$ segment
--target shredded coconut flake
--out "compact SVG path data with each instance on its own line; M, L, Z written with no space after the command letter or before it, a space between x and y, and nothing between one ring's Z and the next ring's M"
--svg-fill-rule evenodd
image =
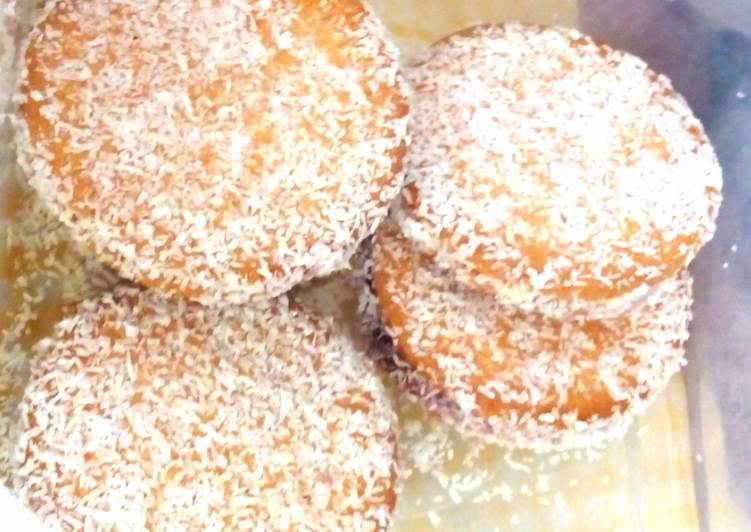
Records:
M206 303L243 303L252 298L263 299L285 292L297 283L343 268L360 241L375 230L402 184L401 160L405 150L407 118L396 48L385 39L383 27L372 12L357 0L316 2L247 0L227 2L169 0L51 1L47 15L32 31L26 52L27 66L22 73L18 102L21 111L19 156L40 195L71 230L124 276L157 289Z
M284 297L265 308L229 307L219 310L162 298L151 292L122 287L113 294L82 303L77 315L60 323L53 338L39 343L31 367L31 378L20 407L22 430L15 456L14 480L22 498L50 525L86 529L117 527L132 529L252 529L381 530L388 529L395 500L395 417L377 375L346 338L334 332L332 322L308 316ZM137 335L125 334L133 326Z
M371 268L373 290L364 287L362 308L376 333L373 354L403 387L464 432L499 443L542 451L589 447L623 435L636 414L642 413L685 363L683 346L687 338L691 299L691 280L686 272L679 279L667 281L627 315L607 320L594 320L582 314L565 322L535 314L521 313L503 301L453 282L448 274L417 253L389 223L378 234ZM438 326L439 334L435 338L428 333L430 326Z
M654 74L641 59L597 43L573 30L511 24L480 26L449 37L430 48L408 68L405 75L413 86L411 132L413 142L407 157L408 185L394 214L406 235L426 250L434 252L458 280L501 295L505 300L550 313L560 307L561 314L589 307L602 301L616 316L644 296L644 290L678 274L713 234L721 197L722 179L720 165L700 123L666 77Z
M35 193L26 186L13 157L12 136L14 116L11 99L15 82L16 43L28 29L34 2L6 2L0 12L0 254L0 393L0 483L10 482L9 458L14 442L13 428L16 423L16 407L27 378L27 353L30 346L49 331L60 316L60 306L75 302L110 286L115 282L115 276L74 242L69 232L38 200Z

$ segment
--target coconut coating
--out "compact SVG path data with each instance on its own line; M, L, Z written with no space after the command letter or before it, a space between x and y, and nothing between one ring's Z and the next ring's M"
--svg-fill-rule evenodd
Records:
M374 249L372 283L383 321L393 338L409 387L428 398L429 406L439 406L465 428L495 441L537 449L582 447L622 433L625 417L642 411L682 366L690 316L691 282L687 274L665 283L627 314L606 320L577 315L564 322L538 313L525 312L493 296L461 286L418 251L390 224L378 232ZM404 372L397 360L393 370Z
M395 502L395 418L379 379L369 365L329 321L309 316L283 297L265 308L233 307L210 309L132 288L119 288L115 293L82 303L76 316L62 321L53 337L38 344L32 363L30 382L21 403L21 434L15 456L14 481L21 496L47 524L69 530L117 529L183 530L255 529L272 530L387 530Z
M35 189L81 240L126 277L163 292L210 304L267 298L284 292L296 284L344 267L360 241L374 231L403 182L402 161L405 149L407 103L403 97L397 49L385 39L382 24L359 0L197 1L128 0L52 1L28 40L18 97L20 112L19 156Z
M642 60L599 43L573 30L510 24L475 27L447 38L432 47L404 72L413 87L411 133L413 141L406 163L409 182L396 216L406 235L448 265L460 280L518 302L538 301L538 310L558 301L572 302L571 311L587 308L587 303L627 296L639 288L656 285L678 274L713 235L721 198L722 176L716 155L700 123L666 77L653 73ZM629 305L616 305L618 313Z

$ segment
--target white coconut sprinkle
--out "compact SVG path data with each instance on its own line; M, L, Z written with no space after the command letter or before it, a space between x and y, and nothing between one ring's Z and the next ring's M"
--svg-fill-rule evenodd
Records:
M4 259L0 279L0 286L3 290L3 305L0 311L0 342L0 483L9 482L8 460L13 444L11 432L16 416L15 406L23 390L27 376L27 353L33 343L46 335L68 306L80 300L109 289L117 283L118 277L74 242L65 226L54 218L41 204L34 193L18 180L12 168L5 180L2 193L13 199L11 212L6 212L0 231L0 245Z
M558 508L564 504L563 514L569 522L576 522L576 515L565 495L578 485L585 485L592 476L600 478L602 465L598 463L606 456L603 447L591 447L579 452L544 454L529 453L523 450L502 448L484 440L460 434L438 416L426 411L418 398L402 390L394 378L386 378L387 390L390 394L399 420L398 436L400 477L404 480L396 515L405 519L411 526L419 515L423 515L426 526L431 526L427 512L434 511L443 519L437 529L449 527L445 510L448 501L459 500L464 513L484 515L492 506L493 512L506 511L507 517L514 512L520 497L524 497L523 504L544 510L543 503ZM368 296L360 297L360 304L375 303L367 285L370 274L369 253L364 246L351 275L340 275L297 292L295 297L304 298L311 308L335 317L361 345L385 339L376 330L381 326L368 314L365 322L358 320L354 288L361 296L364 287ZM385 345L378 345L371 354L381 358ZM522 483L526 485L527 496L520 492ZM424 492L426 484L430 486L428 495ZM361 325L361 329L350 330L355 325ZM537 491L538 483L546 492Z
M378 377L345 338L333 332L333 323L306 315L283 297L266 308L228 307L222 310L162 299L153 292L121 287L114 293L82 304L77 315L60 323L53 338L39 343L31 367L31 378L20 407L22 432L15 455L15 482L21 496L49 525L88 530L116 527L127 529L245 529L384 530L390 525L395 496L395 417ZM127 335L128 327L136 328L136 336Z
M59 317L60 306L71 303L111 286L116 277L73 241L67 229L50 214L24 182L13 156L11 119L13 115L11 101L15 80L16 44L22 34L27 31L33 2L6 2L0 12L0 199L0 284L0 483L10 482L9 459L13 444L12 430L16 419L16 406L27 379L27 351L33 343L48 332Z
M4 183L2 193L6 195L6 207L12 203L0 230L0 244L4 258L0 285L3 289L3 306L0 312L0 417L0 482L8 480L8 460L12 442L10 432L15 416L14 407L25 385L27 372L27 353L33 343L48 333L66 306L112 287L117 281L117 277L72 240L68 230L43 207L34 193L21 183L12 167Z
M373 280L375 292L362 307L370 313L380 305L384 328L396 342L395 350L388 341L380 341L382 363L406 389L460 430L493 442L540 451L586 448L623 435L636 415L642 413L685 362L683 345L688 337L692 285L688 274L666 282L627 315L609 320L593 320L585 316L576 316L566 323L536 314L520 313L504 302L453 282L448 274L418 255L390 224L383 226L376 241ZM426 331L437 324L440 333L434 338Z
M343 268L361 240L374 231L402 184L401 159L405 148L407 104L403 99L397 49L384 38L384 29L372 12L358 1L305 3L288 0L246 0L229 2L161 0L50 1L47 16L31 31L19 95L21 113L19 155L41 196L83 242L126 277L161 290L207 303L241 302L281 294L299 282Z
M597 43L573 30L512 24L475 27L440 41L418 58L405 74L413 86L411 132L413 142L407 158L408 185L394 214L406 235L428 251L434 252L458 280L499 294L506 300L546 311L587 309L593 301L608 300L615 316L634 303L634 297L620 303L617 299L675 276L713 234L721 197L722 177L717 158L699 122L665 77L654 74L641 59Z

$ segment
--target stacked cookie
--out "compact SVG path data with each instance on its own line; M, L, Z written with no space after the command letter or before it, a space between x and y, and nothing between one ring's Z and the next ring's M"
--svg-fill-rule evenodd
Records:
M408 112L397 53L373 12L358 0L308 1L59 0L49 2L27 41L19 91L18 148L29 182L49 208L94 255L124 277L124 286L83 304L34 349L30 380L19 409L20 427L12 477L19 495L51 528L71 530L300 530L385 530L391 524L397 489L395 415L372 365L331 320L309 315L286 292L297 284L345 268L360 242L376 230L402 186Z
M374 242L372 285L383 323L395 342L392 370L431 407L465 430L498 442L540 450L582 447L622 434L634 414L642 412L683 363L691 307L691 279L685 268L712 236L721 199L721 170L701 125L667 79L654 73L639 59L597 43L574 31L513 24L475 27L438 42L406 70L414 91L411 104L412 145L407 158L408 183L390 221L381 228Z

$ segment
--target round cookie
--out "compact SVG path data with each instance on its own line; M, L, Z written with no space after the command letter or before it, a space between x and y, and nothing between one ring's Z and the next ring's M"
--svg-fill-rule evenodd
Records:
M664 283L626 315L605 320L577 314L565 322L537 313L524 312L492 296L462 286L417 251L392 225L384 225L376 237L373 259L372 288L380 308L380 318L395 344L395 351L386 353L386 367L431 408L440 412L461 429L499 443L538 450L561 450L592 445L623 434L634 414L642 413L682 365L691 312L691 280L687 274Z
M140 0L54 1L29 38L19 91L19 155L35 189L83 242L126 277L157 290L208 304L223 302L240 303L279 295L298 283L343 268L361 240L374 231L402 185L407 113L396 48L386 40L381 22L359 0L313 3L301 0L210 2Z
M77 315L60 323L53 337L38 344L32 363L30 383L21 402L21 434L15 456L14 481L21 496L48 525L77 529L107 528L204 530L258 528L273 530L384 530L389 527L396 497L395 418L384 389L371 366L327 320L311 317L283 298L270 303L268 308L230 307L211 309L132 288L120 288L113 294L83 303Z
M648 289L678 274L713 235L721 199L722 177L717 158L701 124L664 76L653 73L642 60L594 41L573 30L510 24L474 27L438 42L404 72L414 89L411 105L411 147L405 163L410 181L395 214L406 236L431 252L463 282L502 295L505 299L540 310L556 307L573 312L597 304L612 306L616 315L644 296Z

